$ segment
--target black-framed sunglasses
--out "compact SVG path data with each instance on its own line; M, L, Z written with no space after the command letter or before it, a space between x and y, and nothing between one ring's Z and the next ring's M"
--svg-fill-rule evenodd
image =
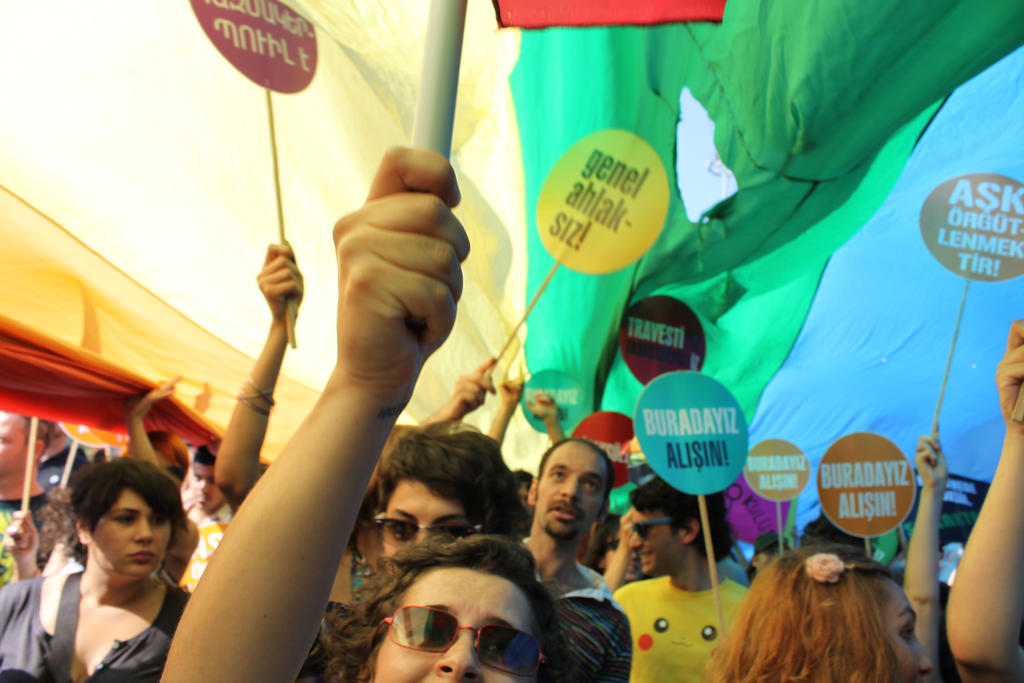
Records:
M438 608L410 605L401 607L390 617L383 619L381 623L389 626L388 633L390 641L402 647L427 652L446 652L455 641L460 630L468 630L474 633L474 645L481 664L508 673L524 676L535 674L546 658L541 651L539 640L530 634L502 624L486 624L476 628L460 625L456 616Z
M405 520L377 516L374 521L381 533L384 540L392 544L403 544L412 541L421 530L426 530L430 535L446 537L451 539L462 538L482 531L482 525L452 524L421 525Z
M641 540L646 540L652 526L660 524L671 524L673 521L671 517L661 517L648 520L644 520L639 522L634 522L632 525L633 530Z

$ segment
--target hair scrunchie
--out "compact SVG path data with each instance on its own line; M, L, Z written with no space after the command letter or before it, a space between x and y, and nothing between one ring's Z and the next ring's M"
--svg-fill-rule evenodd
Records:
M817 553L807 558L805 562L805 571L808 577L817 582L831 584L838 583L843 572L851 568L842 561L837 555L830 553Z

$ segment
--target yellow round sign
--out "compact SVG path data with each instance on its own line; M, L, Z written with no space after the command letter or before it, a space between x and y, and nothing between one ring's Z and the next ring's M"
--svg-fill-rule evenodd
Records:
M608 129L591 134L573 145L556 163L548 175L541 190L537 210L539 237L552 257L573 270L589 274L602 274L622 269L639 259L656 240L662 229L668 209L669 195L668 177L658 154L647 142L632 132L618 129Z
M751 489L763 498L779 502L792 499L798 496L806 486L810 478L810 468L808 459L798 447L791 443L780 439L768 439L757 444L750 451L744 467L744 475Z

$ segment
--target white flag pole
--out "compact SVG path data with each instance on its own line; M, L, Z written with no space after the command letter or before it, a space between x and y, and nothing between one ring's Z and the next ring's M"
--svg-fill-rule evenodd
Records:
M467 4L467 0L432 0L429 15L419 92L413 127L412 144L417 147L430 149L448 157L450 153L457 87Z

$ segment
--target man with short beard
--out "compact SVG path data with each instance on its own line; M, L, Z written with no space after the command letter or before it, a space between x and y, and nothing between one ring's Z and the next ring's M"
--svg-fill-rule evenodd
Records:
M574 438L559 441L542 456L539 472L528 493L528 502L535 507L530 537L526 542L538 565L538 571L553 593L559 597L559 607L566 629L568 654L576 666L574 678L583 681L626 682L629 678L632 649L628 619L614 600L602 576L576 562L577 553L587 531L605 516L608 508L608 498L614 475L612 464L601 448L587 440Z

